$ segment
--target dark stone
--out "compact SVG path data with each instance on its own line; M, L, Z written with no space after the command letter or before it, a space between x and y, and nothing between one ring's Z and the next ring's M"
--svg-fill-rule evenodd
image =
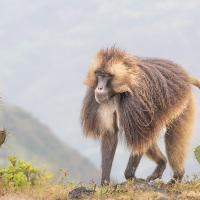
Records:
M88 197L95 192L95 188L94 190L89 189L85 187L81 186L82 187L78 187L69 192L68 197L71 199L77 199L81 198L85 197L84 198Z

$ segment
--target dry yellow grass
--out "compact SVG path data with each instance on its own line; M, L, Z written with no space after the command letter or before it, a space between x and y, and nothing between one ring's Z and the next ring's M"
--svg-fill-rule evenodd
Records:
M0 186L0 199L5 200L19 200L47 200L66 199L68 193L71 188L60 184L56 185L55 184L45 181L36 186L28 186L19 188L5 187Z
M96 193L90 195L89 199L97 199L120 200L132 199L137 200L152 200L161 199L165 200L169 199L178 199L183 200L187 199L200 200L200 179L196 177L191 181L186 181L180 184L178 183L172 186L168 186L159 181L149 185L148 183L140 184L134 186L132 182L129 182L122 186L118 185L116 188L112 185L107 187L96 186ZM35 186L29 186L18 188L6 187L0 186L0 200L64 200L69 199L68 194L69 192L77 187L77 184L70 182L63 184L54 184L44 180L39 185ZM93 190L94 184L89 184L91 185L84 186ZM86 200L86 197L81 198Z

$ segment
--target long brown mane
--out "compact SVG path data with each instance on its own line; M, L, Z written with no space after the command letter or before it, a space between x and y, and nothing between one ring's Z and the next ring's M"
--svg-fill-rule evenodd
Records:
M132 94L126 93L121 94L121 105L119 109L120 117L121 132L125 134L126 140L128 144L136 151L141 152L154 141L165 124L170 123L166 121L171 114L171 120L177 116L173 116L175 107L182 103L184 107L183 99L187 99L186 95L187 96L190 91L189 77L185 71L173 62L162 59L152 58L138 58L138 66L141 70L141 74L142 78L139 83L139 87L132 87Z

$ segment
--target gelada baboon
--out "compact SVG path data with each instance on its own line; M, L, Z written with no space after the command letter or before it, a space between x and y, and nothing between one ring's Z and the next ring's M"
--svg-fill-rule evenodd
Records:
M200 81L190 76L185 70L175 63L168 60L157 58L134 57L119 49L113 47L100 50L95 57L90 67L86 78L84 84L88 86L81 113L81 119L84 135L96 138L100 138L101 142L102 164L102 175L101 184L108 184L110 180L110 173L113 160L118 141L118 131L123 138L127 145L131 149L131 153L124 175L127 180L135 178L135 171L144 153L147 156L158 164L153 173L147 179L148 181L161 178L166 166L167 161L157 145L157 140L159 135L163 128L166 130L165 137L165 141L166 151L169 163L173 171L173 177L170 183L182 180L184 173L184 163L188 149L189 143L192 133L192 128L195 108L193 95L191 89L191 85L195 85L200 88Z

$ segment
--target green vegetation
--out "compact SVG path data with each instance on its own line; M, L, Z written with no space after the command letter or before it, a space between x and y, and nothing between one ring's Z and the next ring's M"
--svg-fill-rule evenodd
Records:
M68 183L64 180L67 176L69 174L65 171L60 170L61 174L60 179L53 184L52 174L46 173L43 169L34 167L33 163L22 161L24 160L19 160L14 156L9 156L8 159L10 165L4 168L0 168L0 200L15 199L29 199L33 200L52 199L66 199L68 191L72 188L73 182L68 182ZM67 186L63 185L64 181Z
M9 156L8 159L10 162L12 164L4 168L0 168L0 174L1 182L3 186L9 186L18 187L30 185L35 185L42 179L50 180L52 174L46 173L41 169L39 168L34 168L33 164L31 163L26 163L22 160L18 160L17 162L17 158L14 156Z
M196 147L194 153L196 158L199 163L200 163L200 145Z

